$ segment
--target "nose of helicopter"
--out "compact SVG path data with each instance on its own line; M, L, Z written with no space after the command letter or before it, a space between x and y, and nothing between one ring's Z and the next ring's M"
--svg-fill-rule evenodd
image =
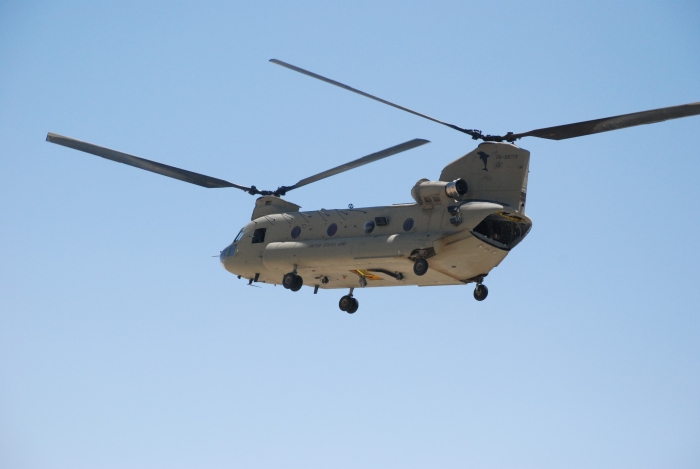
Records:
M236 244L232 244L221 250L219 258L220 258L220 262L225 268L225 262L226 258L232 256L235 252L236 248Z

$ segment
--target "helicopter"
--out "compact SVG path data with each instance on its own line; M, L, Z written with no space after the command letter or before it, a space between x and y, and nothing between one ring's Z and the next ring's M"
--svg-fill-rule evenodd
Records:
M530 152L516 145L517 140L527 137L561 140L700 114L699 102L532 130L527 132L492 135L450 124L277 59L270 62L459 131L481 141L475 149L444 167L438 180L420 179L410 189L413 202L386 206L340 209L301 211L301 207L283 198L288 192L332 176L429 143L417 138L357 159L303 179L290 186L280 186L274 190L260 190L255 185L245 186L149 160L72 138L48 132L46 141L207 188L236 188L257 197L250 221L219 254L220 263L228 272L248 280L248 285L263 283L278 285L297 293L306 284L316 293L320 289L350 289L339 300L339 310L352 314L360 307L353 290L366 287L460 285L475 283L474 298L482 302L489 294L483 279L531 232L532 221L525 213Z

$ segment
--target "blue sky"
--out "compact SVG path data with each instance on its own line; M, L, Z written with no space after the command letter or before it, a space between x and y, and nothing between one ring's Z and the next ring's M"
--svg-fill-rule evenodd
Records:
M431 144L295 191L286 198L306 209L377 205L410 201L410 189L420 177L437 178L443 166L474 148L474 142L460 133L267 63L270 57L288 61L454 124L491 133L515 132L700 100L700 6L695 2L254 2L5 2L0 3L0 322L0 466L9 468L64 467L469 467L482 468L697 467L700 462L700 326L696 294L700 277L695 201L700 197L699 116L559 142L534 139L520 141L532 154L528 201L533 231L488 278L489 299L477 304L469 287L370 289L358 292L360 311L351 316L337 310L340 291L294 293L270 286L251 288L223 270L215 256L249 219L254 198L235 190L208 190L46 143L45 132L55 132L242 184L276 187L412 138L427 138Z

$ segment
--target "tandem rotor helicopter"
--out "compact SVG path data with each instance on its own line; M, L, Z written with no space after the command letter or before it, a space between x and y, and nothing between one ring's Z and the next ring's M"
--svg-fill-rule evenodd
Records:
M260 190L163 164L49 132L47 141L207 188L236 188L258 197L250 221L220 254L220 262L226 270L250 282L276 283L296 293L305 283L317 289L350 289L340 300L338 308L349 313L357 312L359 304L353 293L355 287L369 287L455 285L475 283L474 298L481 302L489 294L483 280L529 233L533 222L525 213L530 152L513 144L524 136L560 140L700 114L700 102L533 130L529 132L487 136L478 130L462 128L406 108L285 62L273 59L273 63L454 129L482 141L475 149L444 167L438 181L421 179L410 189L414 202L380 207L301 211L301 207L282 198L290 191L329 177L428 143L422 139L414 139L303 179L290 186L281 186L274 190Z

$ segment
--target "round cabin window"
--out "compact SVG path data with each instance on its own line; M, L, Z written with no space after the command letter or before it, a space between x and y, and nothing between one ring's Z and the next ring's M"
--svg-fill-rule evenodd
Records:
M409 218L405 220L403 226L404 231L408 232L409 231L413 228L414 224L414 220L411 218Z
M332 237L333 236L336 234L337 230L337 225L334 223L333 223L328 227L327 232L328 236Z
M300 236L301 232L301 227L297 226L293 228L291 232L291 236L293 239L297 239Z
M371 221L366 222L364 226L364 230L366 234L369 234L374 230L375 226L375 222L370 220Z

